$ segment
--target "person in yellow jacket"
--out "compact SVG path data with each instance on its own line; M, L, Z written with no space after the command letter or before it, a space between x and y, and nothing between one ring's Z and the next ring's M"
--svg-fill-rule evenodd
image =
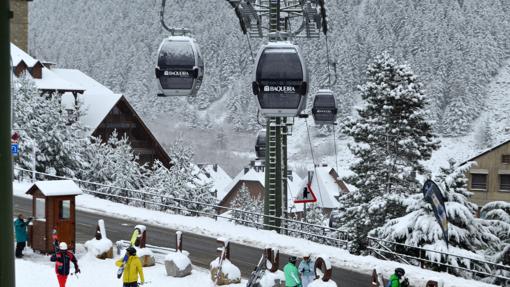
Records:
M138 274L140 277L140 281L142 285L144 282L144 275L141 262L138 256L136 256L136 249L130 245L126 250L129 256L124 268L123 277L123 287L138 287ZM116 260L116 266L122 266L123 260Z

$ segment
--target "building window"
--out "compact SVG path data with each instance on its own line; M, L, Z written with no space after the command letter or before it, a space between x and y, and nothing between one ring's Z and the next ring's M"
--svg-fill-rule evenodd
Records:
M36 198L35 217L37 219L39 219L44 220L45 218L46 213L45 210L45 199L43 198Z
M500 179L500 186L499 190L501 191L510 192L510 174L501 174L499 175Z
M504 154L506 155L502 155L502 163L506 164L510 164L510 154Z
M59 219L69 219L70 217L70 200L62 200L64 201L60 201L59 208Z
M487 190L487 174L471 174L471 189L476 190Z

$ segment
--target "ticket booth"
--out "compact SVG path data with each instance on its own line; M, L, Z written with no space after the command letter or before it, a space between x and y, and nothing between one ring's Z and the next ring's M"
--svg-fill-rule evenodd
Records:
M72 180L53 180L51 181L39 181L34 183L28 190L26 194L32 195L33 200L32 209L32 215L33 219L30 234L29 242L31 247L35 250L44 253L50 253L54 252L53 240L56 234L59 242L66 242L70 249L74 249L76 240L75 219L75 197L83 192Z

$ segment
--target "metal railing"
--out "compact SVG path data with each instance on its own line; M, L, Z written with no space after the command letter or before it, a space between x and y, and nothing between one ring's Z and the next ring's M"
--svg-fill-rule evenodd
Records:
M372 254L385 260L392 260L429 269L436 271L444 271L455 275L464 277L468 279L474 279L491 277L496 279L498 283L503 284L510 283L510 277L507 277L510 272L510 266L484 260L480 259L471 258L463 256L420 247L413 246L401 243L390 241L368 236L368 248ZM429 259L432 257L442 259L438 261ZM429 256L432 254L436 256ZM450 263L455 262L455 264Z
M171 211L177 214L191 216L205 216L213 218L217 220L221 218L231 221L235 224L239 224L259 229L270 228L275 228L280 229L282 233L295 237L311 240L327 245L348 249L350 244L350 237L346 231L325 226L314 224L292 219L267 215L209 203L160 194L158 190L154 189L137 190L82 180L53 175L21 168L14 168L19 174L15 177L20 180L33 180L33 173L36 180L58 179L61 180L72 180L77 183L84 192L101 198L126 204L140 204L137 206L167 212ZM277 226L264 223L263 217L281 220L283 226ZM105 189L115 189L125 192L124 196L103 191ZM230 211L232 215L236 214L240 218L236 218L220 213L223 210ZM155 193L149 190L155 190Z

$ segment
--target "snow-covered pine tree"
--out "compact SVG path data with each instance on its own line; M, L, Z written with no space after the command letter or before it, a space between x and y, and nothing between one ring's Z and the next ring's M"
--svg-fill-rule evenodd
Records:
M106 195L97 195L113 201L121 202L127 204L140 205L130 199L140 197L138 193L130 190L140 190L143 186L143 178L144 172L138 163L137 158L133 151L128 139L124 134L121 138L115 130L104 144L100 138L92 138L83 155L82 165L80 171L76 176L80 179L88 181L117 187L118 188L103 187L95 185L86 186L89 188L94 189L99 192L123 197L124 198L110 197Z
M453 159L449 159L449 167L441 168L441 172L435 179L436 183L441 187L443 194L447 200L445 204L449 222L448 229L448 239L449 247L447 247L443 237L443 233L434 215L431 205L425 202L421 193L410 196L404 202L407 206L407 214L401 217L390 220L383 226L374 230L371 235L382 239L442 252L457 254L483 260L486 252L493 253L500 245L500 241L493 233L491 228L484 219L476 218L475 213L477 209L476 205L468 201L471 194L466 189L467 179L464 173L469 169L468 165L458 167ZM454 266L465 266L465 262L452 256L446 257L436 253L428 252L422 255L435 262L443 262L447 260ZM485 265L474 266L480 270L488 271ZM418 256L417 251L407 250L411 255Z
M485 219L487 226L492 229L493 233L500 239L502 243L494 254L488 253L487 256L489 260L501 264L510 265L510 257L508 256L510 253L510 203L503 201L494 201L486 204L480 211L480 215L482 219ZM510 272L504 269L494 271L493 274L509 277L510 276ZM498 279L490 283L504 286L504 282L500 282Z
M340 200L341 204L340 215L336 224L351 231L355 239L352 251L359 252L365 248L367 234L372 229L381 226L389 219L400 216L406 211L401 200L402 195L414 194L419 191L419 184L415 175L424 173L425 169L421 162L430 158L432 152L439 147L439 143L435 138L431 126L425 119L426 99L421 89L422 85L407 65L400 65L387 53L383 53L368 66L367 81L360 89L365 105L358 110L359 117L347 123L344 127L343 131L354 139L355 144L349 146L350 150L359 160L351 166L354 175L346 179L356 187L358 191L349 193Z
M253 197L250 193L249 189L244 182L238 192L238 194L231 203L231 207L237 209L245 211L259 214L263 213L263 200L259 197ZM264 220L259 216L254 214L246 213L238 211L232 211L232 220L237 223L244 225L253 227L257 227Z
M35 167L37 171L53 173L64 176L74 176L80 165L82 151L86 141L86 130L81 126L79 118L84 112L75 110L76 117L70 122L66 113L62 108L59 93L41 97L32 79L25 75L23 75L16 79L14 98L15 105L14 112L14 129L19 130L21 135L20 150L20 156L16 161L19 166L28 169L33 169L34 158L35 154Z

